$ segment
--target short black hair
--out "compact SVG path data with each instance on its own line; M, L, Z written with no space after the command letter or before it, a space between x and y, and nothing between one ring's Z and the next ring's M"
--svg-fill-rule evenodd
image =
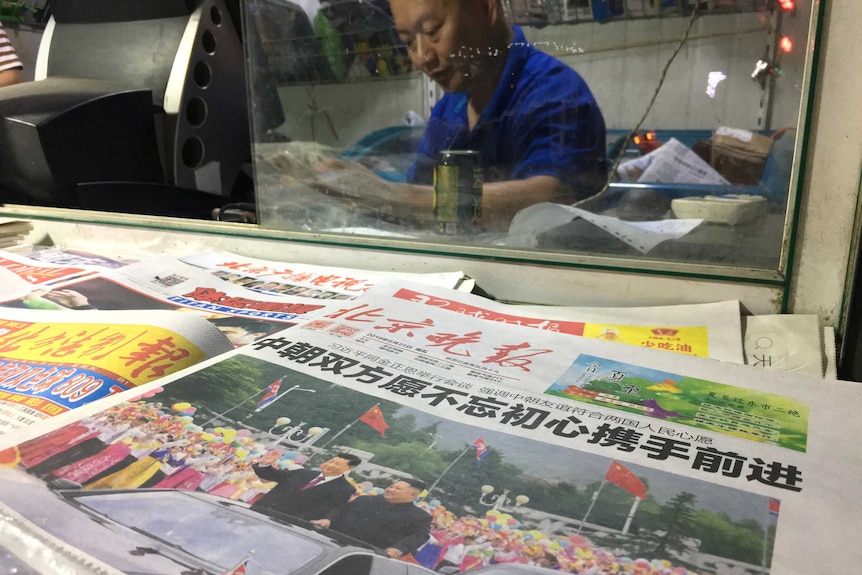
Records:
M422 480L417 478L406 478L399 480L406 483L415 489L420 493L426 489L427 487L426 483Z
M334 457L346 460L348 464L351 468L355 467L361 464L362 462L361 458L351 453L338 453Z
M231 316L232 317L219 318L208 320L217 327L236 327L244 329L250 333L269 333L275 326L270 322L250 318Z

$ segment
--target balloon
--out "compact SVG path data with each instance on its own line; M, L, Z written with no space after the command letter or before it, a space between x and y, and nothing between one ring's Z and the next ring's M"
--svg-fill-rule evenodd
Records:
M191 404L187 402L179 402L172 405L171 409L180 412L192 406L191 405Z
M179 418L179 421L185 423L193 422L195 420L190 415L186 415Z
M250 454L249 453L246 449L241 448L237 448L234 453L239 459L243 459Z
M248 437L251 435L251 431L248 429L243 429L236 431L236 436L241 437Z
M294 459L299 455L295 452L291 451L287 451L283 453L283 457L290 459Z
M429 506L432 508L435 508L440 505L441 502L437 499L434 499L429 502Z
M195 424L191 423L187 423L187 424L183 426L183 429L187 431L195 431L193 430L197 427Z
M295 464L301 465L305 463L309 458L309 456L305 455L296 455L296 456L292 458Z
M201 434L201 438L205 440L206 441L211 441L216 438L213 434L207 433L205 432Z
M181 411L181 413L186 414L193 414L197 411L196 407L191 406L193 407L189 407Z
M373 484L369 481L365 481L359 484L364 490L368 490L373 487Z
M221 427L215 427L213 431L218 434L222 434L225 432L225 428Z

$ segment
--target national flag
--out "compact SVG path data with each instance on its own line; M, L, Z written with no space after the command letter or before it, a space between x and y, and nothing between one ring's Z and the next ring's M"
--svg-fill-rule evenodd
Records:
M376 405L359 417L359 420L368 425L375 430L382 436L384 436L385 432L389 427L379 406L380 405Z
M477 465L480 465L482 460L487 456L488 452L487 446L481 437L472 443L471 448L476 449L476 455Z
M613 461L605 477L606 480L616 485L629 492L639 499L646 499L646 487L643 483L632 471L615 461Z
M246 558L234 568L226 572L222 575L246 575L249 558Z
M772 498L768 498L768 511L770 516L778 517L780 510L780 500Z
M266 389L264 394L258 402L255 412L259 412L270 404L274 402L277 397L283 378L280 378L269 385Z

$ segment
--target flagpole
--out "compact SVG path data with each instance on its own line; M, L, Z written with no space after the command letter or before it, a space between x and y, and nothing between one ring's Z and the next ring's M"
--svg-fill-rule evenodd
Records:
M767 499L767 507L766 520L764 526L764 534L763 547L761 567L761 573L765 575L767 572L766 567L767 555L768 541L769 537L768 532L770 522L771 522L769 510L769 499Z
M444 475L465 455L472 449L473 449L471 444L455 458L444 470L437 478L427 490L427 495L431 495L430 494L433 490L439 483Z
M635 500L626 519L625 523L622 530L622 534L627 534L636 511L641 500L639 497L635 497Z
M289 388L285 391L281 393L276 395L271 401L262 407L256 408L253 413L258 413L264 409L270 406L290 392L295 390L302 391L306 391L312 393L316 393L317 390L301 388L298 384ZM283 381L283 377L280 381ZM250 414L249 418L250 416L254 414Z
M360 419L358 418L352 422L347 425L341 430L333 436L325 443L319 448L323 449L326 448L329 444L355 424Z
M244 404L255 397L265 392L268 388L268 386L255 393L242 401L223 412L217 414L205 422L201 424L200 423L201 427L205 427L209 424L212 423L223 416Z
M337 438L351 427L363 417L367 413L372 410L376 407L379 407L380 403L376 403L373 407L368 410L354 420L337 433L319 448L324 449Z
M597 491L593 495L591 502L580 524L576 533L579 534L581 533L583 526L597 500L600 493L603 487L607 481L603 479Z

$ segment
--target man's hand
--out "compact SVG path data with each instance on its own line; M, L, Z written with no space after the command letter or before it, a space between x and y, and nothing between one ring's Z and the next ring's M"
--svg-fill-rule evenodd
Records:
M268 452L259 458L258 464L266 466L271 465L277 461L281 457L282 453L278 451L274 450Z
M385 549L385 553L386 553L388 557L397 559L403 556L403 552L400 550L396 548L391 547Z
M322 529L326 529L330 527L331 523L332 522L328 519L319 519L315 520L310 521L314 526Z
M45 298L55 302L65 307L72 308L82 307L88 305L88 298L79 292L72 290L56 290L45 294Z
M376 210L382 218L414 225L423 228L430 228L434 224L433 205L433 189L428 186L417 186L386 181L369 169L358 162L335 159L327 159L314 166L320 175L316 180L308 182L311 186L328 195L347 199L353 202L356 207Z

